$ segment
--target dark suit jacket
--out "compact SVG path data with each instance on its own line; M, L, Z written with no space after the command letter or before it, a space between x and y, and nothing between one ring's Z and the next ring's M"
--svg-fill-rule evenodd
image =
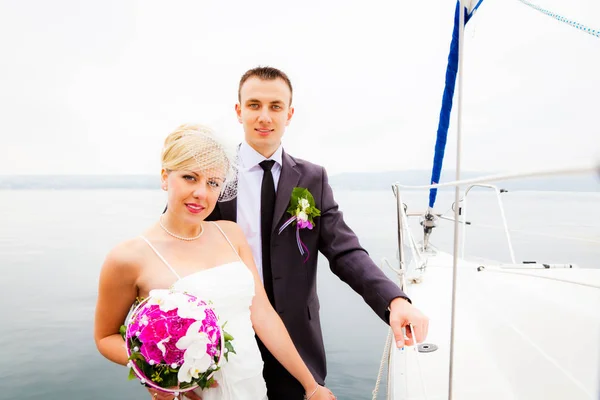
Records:
M283 151L282 168L278 183L271 244L271 254L274 296L276 308L300 354L318 382L323 384L326 376L326 361L319 316L319 301L316 288L318 250L329 260L331 271L353 288L383 320L388 324L388 306L395 297L407 297L398 287L384 275L361 246L355 234L346 224L335 200L324 168L306 161L294 158ZM276 234L281 226L291 216L286 213L294 187L307 188L314 197L317 208L321 210L321 216L315 219L315 226L312 230L304 229L300 231L301 239L309 249L310 257L306 263L298 248L295 235L295 226L289 226L280 235ZM236 221L237 203L236 199L218 204L207 220L224 220Z

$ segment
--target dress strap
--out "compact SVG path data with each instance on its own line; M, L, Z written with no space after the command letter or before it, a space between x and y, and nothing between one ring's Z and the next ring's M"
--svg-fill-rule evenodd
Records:
M217 227L222 234L225 238L240 261L242 261L241 256L240 258L239 254L228 237L222 229L216 222L212 221L211 222L212 224Z
M154 252L161 260L171 271L178 279L182 279L181 278L165 259L151 243L146 237L142 236L141 237L150 247Z

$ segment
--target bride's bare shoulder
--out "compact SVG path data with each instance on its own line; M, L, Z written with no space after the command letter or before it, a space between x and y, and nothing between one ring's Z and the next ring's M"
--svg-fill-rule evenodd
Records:
M142 258L145 249L148 245L139 237L124 241L118 244L107 254L103 265L103 269L108 269L117 272L137 272L142 262Z
M236 223L231 221L223 220L215 221L215 222L233 243L239 243L240 238L245 240L244 234L240 226Z

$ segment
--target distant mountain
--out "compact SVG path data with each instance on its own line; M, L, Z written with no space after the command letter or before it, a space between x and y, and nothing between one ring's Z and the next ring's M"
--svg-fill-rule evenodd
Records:
M157 175L22 175L6 176L0 176L0 189L26 190L31 189L41 190L48 189L56 190L75 189L83 190L92 189L160 189L160 177Z
M74 189L83 190L106 189L160 189L160 179L158 175L21 175L5 176L0 175L0 190L25 190L29 189L44 190L59 190ZM344 173L330 176L330 184L334 189L345 190L389 190L392 184L396 182L408 185L426 185L430 178L430 172L422 170L403 171ZM514 181L496 182L499 187L509 190L556 191L593 192L600 191L600 179L596 174L585 176L564 176L549 178L528 178ZM470 179L494 174L490 173L462 172L461 179ZM445 171L442 176L442 182L448 182L454 180L454 173L450 171ZM452 190L450 188L439 190Z

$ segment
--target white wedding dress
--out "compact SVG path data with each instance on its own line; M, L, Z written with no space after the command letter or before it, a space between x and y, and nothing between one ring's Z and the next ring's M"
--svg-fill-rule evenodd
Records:
M184 277L180 277L175 270L162 256L146 238L142 237L178 279L173 285L173 289L187 292L212 303L221 324L227 322L225 330L234 337L232 344L236 353L230 354L228 363L224 360L221 368L214 376L219 385L215 388L195 391L205 400L267 400L267 388L262 374L263 368L263 361L255 337L255 333L252 327L249 308L255 293L254 280L251 272L238 256L239 260L196 272ZM236 254L236 250L220 227L214 223L224 236Z

